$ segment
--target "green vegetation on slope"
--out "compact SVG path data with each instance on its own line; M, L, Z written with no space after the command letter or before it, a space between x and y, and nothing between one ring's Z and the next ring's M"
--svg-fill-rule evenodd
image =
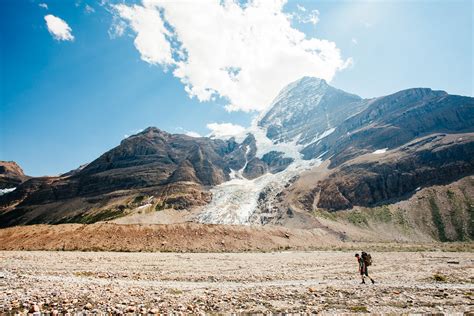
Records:
M443 222L440 210L433 196L429 196L429 204L431 209L432 219L438 233L438 237L440 241L444 242L449 241L446 235L444 222Z
M450 219L456 233L456 241L465 241L465 233L463 217L463 211L461 202L457 198L456 194L452 191L449 188L446 193L449 201L452 207L450 214Z

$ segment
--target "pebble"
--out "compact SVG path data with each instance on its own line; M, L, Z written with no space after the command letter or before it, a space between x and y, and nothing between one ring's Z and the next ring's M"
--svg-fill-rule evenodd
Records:
M40 310L39 306L35 304L33 304L30 309L29 311L30 313L39 312Z

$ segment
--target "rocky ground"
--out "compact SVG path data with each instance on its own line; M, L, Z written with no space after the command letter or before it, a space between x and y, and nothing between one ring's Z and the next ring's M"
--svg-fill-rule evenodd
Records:
M375 285L369 284L361 285L356 271L357 267L353 251L245 253L121 253L99 252L48 252L2 251L0 255L0 312L10 314L17 312L72 313L84 312L137 313L158 313L173 312L185 314L238 312L306 312L349 313L360 312L383 313L444 313L449 314L473 312L474 288L474 253L467 252L373 252L374 264L369 271L377 281Z

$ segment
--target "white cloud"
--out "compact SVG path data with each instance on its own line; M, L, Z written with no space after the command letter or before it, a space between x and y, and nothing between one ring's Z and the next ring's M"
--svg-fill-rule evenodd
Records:
M48 10L48 5L45 3L39 3L38 6L47 10Z
M197 138L202 137L199 133L192 131L188 131L184 133L186 134L185 135L192 137L193 137Z
M295 15L283 13L284 0L253 0L242 6L231 0L182 1L178 2L163 0L143 0L142 5L113 5L116 15L126 21L135 34L134 44L144 61L172 69L174 76L180 79L190 97L195 97L200 101L209 101L216 97L226 98L230 103L225 108L230 111L260 111L266 108L285 85L304 76L313 76L323 78L330 81L338 70L344 69L348 64L342 57L335 43L324 39L309 38L302 32L292 27L291 22ZM308 23L316 23L319 14L318 10L309 12L314 15Z
M230 139L228 138L239 136L245 132L246 130L244 127L236 124L228 123L210 123L205 126L212 132L207 136L210 137L224 139Z
M357 46L358 42L357 38L352 38L351 41L355 46L356 44Z
M85 8L85 12L88 14L94 13L95 11L95 9L91 6L87 4L86 4Z
M50 14L44 17L48 30L53 37L57 40L62 40L66 41L75 39L74 38L74 37L71 33L72 31L68 24L63 20L60 18Z
M136 5L130 7L120 4L115 7L121 17L129 22L131 27L137 34L137 35L134 41L135 46L140 53L143 60L151 64L158 64L167 65L173 63L171 48L171 43L165 38L171 34L169 32L165 27L159 11L153 7L153 8L144 7Z
M346 69L350 69L354 67L354 61L352 57L349 58L345 61L343 66L345 70Z
M119 19L115 16L113 16L113 22L108 31L108 33L109 37L113 39L117 37L119 37L123 35L127 27L127 25L123 20Z
M319 22L319 11L317 10L313 10L309 11L304 7L300 5L297 5L297 9L299 12L292 13L291 16L297 21L301 23L307 23L315 25Z
M297 8L299 11L306 12L306 8L305 7L298 4L297 3Z
M133 130L129 131L129 134L124 134L124 139L137 134L142 132L145 129L135 129L137 130Z
M177 127L176 126L175 131L180 134L184 134L191 137L197 137L195 138L202 137L200 134L194 131L190 131L181 127Z

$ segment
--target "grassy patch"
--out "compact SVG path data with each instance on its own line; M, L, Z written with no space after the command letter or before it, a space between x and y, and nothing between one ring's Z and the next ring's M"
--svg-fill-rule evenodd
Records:
M454 199L455 195L455 194L452 190L448 189L447 189L446 193L448 197L450 200Z
M394 223L404 228L405 231L407 231L410 227L405 215L406 213L406 211L400 208L399 208L394 212L393 217Z
M366 313L368 312L368 310L366 306L352 306L348 308L353 312Z
M434 274L432 278L434 278L432 279L438 282L445 282L447 281L447 277L443 275L439 274Z
M386 223L388 223L392 221L392 214L387 204L382 206L373 208L370 213L371 217L376 221Z
M436 202L434 198L435 197L429 197L429 202L431 210L432 218L433 222L437 229L438 233L438 237L441 242L444 242L449 241L446 235L444 222L443 222L439 207Z
M141 195L137 196L136 196L132 202L134 204L139 204L144 201L145 196Z
M169 206L163 201L158 202L155 206L155 211L161 211L167 208Z
M463 190L462 188L462 194L463 192L466 208L469 216L468 229L468 234L470 239L473 240L474 238L474 203L471 199L469 195L464 188ZM470 185L474 185L472 181Z
M347 220L351 223L355 225L362 226L367 226L368 224L367 215L359 211L349 211L347 216Z
M96 274L94 272L88 271L77 271L73 272L74 275L78 277L92 277Z
M315 210L311 213L316 217L318 217L330 220L336 221L337 219L337 217L336 212L331 212L323 210L321 210L317 209L319 210Z
M111 220L122 216L124 211L120 208L115 209L106 209L98 211L94 214L79 214L73 217L62 219L59 223L74 223L89 224L101 221Z
M95 214L89 215L84 216L82 222L85 223L89 224L90 223L94 223L100 221L111 220L120 217L123 213L121 210L117 209L105 209L107 210L102 210Z
M184 292L182 290L176 289L170 289L167 291L171 294L176 295L180 295Z
M450 212L450 216L451 222L455 230L456 234L456 241L465 241L465 233L463 215L463 211L462 204L457 197L454 192L448 189L446 193L449 201L452 206L452 211Z

